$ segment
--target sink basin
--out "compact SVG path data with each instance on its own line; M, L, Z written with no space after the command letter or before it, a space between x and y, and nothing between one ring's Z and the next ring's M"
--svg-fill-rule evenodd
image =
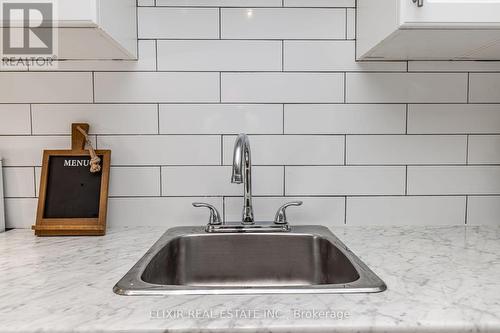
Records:
M168 230L124 277L114 287L115 293L122 295L212 294L286 293L334 293L379 292L386 289L384 282L379 278L326 228L319 226L293 226L290 232L272 233L234 233L216 234L206 233L203 228L193 227L179 227Z

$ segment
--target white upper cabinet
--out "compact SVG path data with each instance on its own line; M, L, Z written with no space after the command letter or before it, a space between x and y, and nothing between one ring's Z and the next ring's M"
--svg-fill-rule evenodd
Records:
M414 0L358 0L357 17L357 60L488 60L500 60L500 0Z
M53 38L54 54L59 60L68 60L75 59L84 60L129 59L137 59L137 11L136 0L38 0L32 1L0 0L2 16L0 15L2 29L9 29L10 43L2 42L3 56L8 56L5 51L5 46L11 44L17 47L28 46L26 36L26 25L30 26L30 42L36 41L39 45L47 45L43 39L44 33L47 29L47 24L40 24L45 18L46 13L31 9L24 10L15 7L24 3L47 3L52 4L51 24L54 28ZM15 6L8 10L8 15L3 13L6 9L5 4L11 4ZM30 55L21 51L18 56Z
M421 8L411 0L401 1L401 22L404 26L409 27L422 28L420 27L448 28L452 27L456 28L465 27L493 27L500 28L500 0L423 0Z

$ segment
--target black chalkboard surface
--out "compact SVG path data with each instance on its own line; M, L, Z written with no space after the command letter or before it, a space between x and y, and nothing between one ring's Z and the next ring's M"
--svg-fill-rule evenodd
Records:
M94 173L89 172L90 156L49 156L48 173L44 214L43 218L98 218L101 189L101 184L102 172ZM103 156L99 156L102 160Z

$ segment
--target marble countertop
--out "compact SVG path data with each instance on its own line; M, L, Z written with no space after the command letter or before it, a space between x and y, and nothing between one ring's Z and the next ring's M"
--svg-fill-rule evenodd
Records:
M161 228L137 228L113 230L103 237L65 238L35 238L30 230L13 230L0 235L0 332L199 332L454 332L500 332L500 227L446 227L442 228L406 227L336 227L331 230L387 283L388 291L377 294L336 295L283 295L132 297L114 295L112 287L162 234L165 230Z

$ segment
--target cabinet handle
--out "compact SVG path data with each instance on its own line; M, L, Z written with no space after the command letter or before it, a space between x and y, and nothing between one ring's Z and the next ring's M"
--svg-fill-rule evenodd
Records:
M424 3L424 0L412 0L412 2L417 4L418 7L423 7Z

